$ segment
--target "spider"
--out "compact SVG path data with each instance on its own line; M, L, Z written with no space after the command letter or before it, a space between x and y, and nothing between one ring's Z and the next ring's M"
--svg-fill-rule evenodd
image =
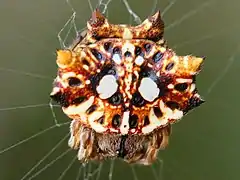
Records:
M164 29L164 24L159 11L145 20L142 24L136 26L111 24L98 10L94 10L91 18L87 23L87 30L82 32L76 39L68 49L57 50L57 57L58 73L56 78L53 83L53 89L50 96L54 100L60 104L64 113L72 120L70 127L71 136L68 143L71 148L78 150L78 159L83 162L87 162L91 160L99 161L109 158L121 158L128 163L134 163L148 165L152 164L156 160L159 150L164 149L168 144L171 131L171 125L179 120L188 112L204 102L198 93L196 87L196 76L201 70L203 62L203 58L192 56L177 56L173 50L168 47L166 42L163 37Z

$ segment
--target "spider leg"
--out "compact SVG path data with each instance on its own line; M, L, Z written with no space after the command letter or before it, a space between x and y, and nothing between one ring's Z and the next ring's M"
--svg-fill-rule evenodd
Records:
M70 126L70 137L68 141L68 145L73 149L78 149L79 147L80 141L79 143L80 137L79 139L80 133L81 125L79 121L77 120L72 120Z
M78 152L78 157L79 161L84 161L82 162L88 161L90 156L91 156L93 149L94 137L95 137L94 133L91 129L82 127L81 129L80 138L79 136L80 140L80 144Z
M168 144L169 140L169 138L171 131L171 126L169 125L165 127L158 130L154 132L150 135L149 140L148 147L145 154L137 163L140 164L147 165L151 165L157 159L158 151L166 148Z
M169 125L163 128L161 132L162 139L159 149L162 150L166 148L168 146L169 142L169 138L171 134L171 126L169 123Z
M78 157L79 161L83 162L87 162L90 158L92 154L93 150L94 143L95 137L95 133L92 129L82 126L82 125L79 120L74 120L71 122L70 129L71 136L68 142L68 144L71 148L76 149L78 149Z

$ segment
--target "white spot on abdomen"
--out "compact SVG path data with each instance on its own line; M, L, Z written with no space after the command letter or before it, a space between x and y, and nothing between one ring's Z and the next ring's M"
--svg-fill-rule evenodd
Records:
M135 60L135 63L139 66L141 66L143 64L144 60L145 59L141 56L137 56Z
M139 92L144 99L151 102L156 98L158 97L160 91L159 88L158 88L156 83L150 78L149 78L146 77L141 80L141 83L138 89Z
M128 111L126 112L125 113L124 111L123 116L120 128L121 135L122 134L124 135L128 133L129 127L129 118L130 112Z
M119 54L114 54L112 58L115 63L117 64L121 64L121 58Z
M117 91L118 87L118 85L114 76L112 75L106 75L100 80L99 85L96 89L98 93L100 98L102 99L106 99L110 97Z

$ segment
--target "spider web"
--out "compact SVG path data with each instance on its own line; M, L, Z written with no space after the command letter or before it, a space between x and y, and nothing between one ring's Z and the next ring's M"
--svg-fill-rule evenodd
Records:
M12 9L16 12L15 18L20 15L25 15L21 22L9 23L2 29L11 33L11 37L5 38L1 35L0 37L3 41L10 42L4 46L1 57L2 61L0 68L2 84L1 88L0 117L0 178L6 180L18 179L22 180L31 179L46 179L107 180L130 179L139 180L148 178L152 180L165 179L229 179L230 173L223 173L228 166L218 166L209 173L209 169L205 167L206 163L205 157L211 157L208 162L213 166L220 164L232 163L231 158L227 160L213 151L215 147L211 142L216 140L218 136L222 137L220 128L214 126L218 117L221 128L227 128L224 122L231 117L236 118L236 113L231 107L238 104L233 100L239 93L238 80L235 75L239 70L239 45L237 36L228 36L232 34L237 34L239 28L232 15L219 17L222 11L218 9L228 8L232 10L231 2L226 5L216 0L195 1L165 0L140 1L120 0L90 0L86 1L74 0L55 0L50 2L45 0L34 4L30 2L13 6L6 3L0 7ZM70 149L67 145L70 121L62 112L59 106L48 100L52 82L56 72L55 57L54 49L67 47L84 28L87 20L96 7L109 18L111 22L122 23L138 24L149 15L160 9L166 25L165 30L165 37L173 49L180 55L191 54L207 57L204 69L198 79L198 87L202 95L209 103L184 118L184 122L174 126L169 148L160 152L157 162L148 167L135 165L130 165L118 160L82 164L76 159L77 151ZM19 25L32 28L31 34L21 34L21 29ZM196 158L196 154L204 147L208 147L205 155L201 152ZM232 137L236 131L232 129L233 134L227 135L226 139ZM202 139L203 133L207 136L208 141ZM205 128L205 123L209 123L209 130ZM28 12L27 7L34 10ZM220 113L221 108L226 113ZM19 52L9 54L10 51ZM230 172L235 172L233 167ZM235 94L234 98L229 94Z

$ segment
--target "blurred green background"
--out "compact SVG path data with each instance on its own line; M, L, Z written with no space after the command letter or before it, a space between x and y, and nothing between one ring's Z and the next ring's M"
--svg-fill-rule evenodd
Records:
M113 173L112 180L128 180L132 179L139 180L151 179L178 180L240 180L240 148L239 137L240 117L239 113L240 87L239 75L240 69L239 33L240 1L236 0L225 1L221 0L174 0L176 1L163 17L166 25L165 37L168 41L170 47L174 47L177 53L181 55L192 54L206 57L204 68L202 72L198 77L198 88L206 103L183 118L181 122L173 126L173 132L169 146L166 150L159 153L162 169L158 162L152 167L133 166L137 176L133 176L132 167L120 161L115 162L112 172L108 162L104 163L99 180L108 179L109 171ZM25 179L31 178L41 180L65 179L70 180L78 178L80 163L76 160L70 168L69 164L78 152L72 150L60 159L55 159L68 149L67 140L53 150L56 145L69 131L68 124L56 128L49 104L49 96L52 86L52 81L56 73L55 50L61 46L56 35L73 13L65 0L0 0L0 7L0 83L0 180L17 180L23 178L35 164L40 163ZM169 4L175 2L168 0L149 1L139 0L128 0L129 4L136 13L143 19L150 15L154 8L164 10ZM123 2L119 0L112 0L108 7L107 15L112 23L128 23L133 21ZM84 28L91 13L88 0L71 0L72 4L77 13L76 25L79 29ZM59 123L70 122L57 106L54 110ZM80 179L84 179L84 173L93 172L97 164L82 168ZM54 152L41 163L42 158L52 150ZM73 32L68 37L69 42L75 37ZM91 1L92 6L96 7L98 1ZM97 175L92 176L85 179L97 179ZM52 164L52 160L58 160Z

